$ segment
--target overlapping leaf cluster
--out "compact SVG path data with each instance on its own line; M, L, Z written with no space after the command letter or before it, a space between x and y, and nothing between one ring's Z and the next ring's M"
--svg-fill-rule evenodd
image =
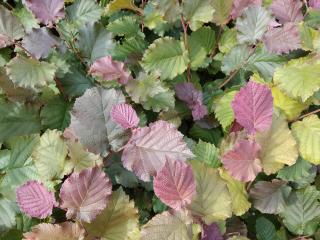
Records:
M320 102L320 1L316 0L136 0L3 0L0 7L0 239L9 240L84 240L98 239L107 240L215 240L226 239L235 240L256 239L261 240L320 239L320 180L317 167L320 163L320 120L318 115Z

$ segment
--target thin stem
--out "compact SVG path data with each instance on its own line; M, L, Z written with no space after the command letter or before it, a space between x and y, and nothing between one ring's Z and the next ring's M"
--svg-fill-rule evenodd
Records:
M188 24L185 20L183 15L181 14L180 18L184 33L184 45L187 51L189 52L188 36L187 32L188 28ZM191 72L190 63L188 63L187 70L187 79L189 83L191 80Z
M3 2L2 4L8 8L10 8L8 9L12 11L14 9L13 6L12 6L7 2Z
M315 110L311 112L301 115L301 116L291 122L295 122L304 118L310 115L315 114L319 112L320 112L320 109L316 109L318 110Z
M218 48L218 44L221 36L222 31L222 27L220 25L219 29L218 34L217 36L215 45L210 55L211 58L214 57Z
M251 187L253 182L254 181L251 181L247 184L246 189L248 192Z

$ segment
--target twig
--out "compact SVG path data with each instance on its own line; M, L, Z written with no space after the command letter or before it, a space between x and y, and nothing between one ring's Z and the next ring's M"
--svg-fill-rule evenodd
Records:
M184 45L187 51L189 52L188 36L187 32L188 28L188 24L185 20L182 14L181 14L180 18L184 33ZM191 80L191 74L190 63L188 63L187 70L187 79L189 83Z
M318 110L315 110L311 112L304 114L297 118L291 121L291 122L295 122L304 118L310 115L315 114L319 112L320 112L320 109L316 109Z
M221 36L222 31L222 27L220 25L219 29L218 34L216 38L216 42L214 47L212 51L211 52L210 56L211 58L214 57L218 48L218 44Z
M12 6L7 2L6 2L1 3L8 8L9 8L10 12L11 11L14 9L13 6Z
M253 181L251 181L247 184L246 189L246 191L249 191L250 187L251 188Z

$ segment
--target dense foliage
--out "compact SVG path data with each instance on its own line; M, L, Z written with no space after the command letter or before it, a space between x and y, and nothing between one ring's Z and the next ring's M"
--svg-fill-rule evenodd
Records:
M9 240L139 240L216 240L229 239L235 240L256 239L261 240L320 239L320 180L317 166L320 162L320 120L318 115L320 102L320 0L314 0L111 0L2 0L0 8L0 239Z

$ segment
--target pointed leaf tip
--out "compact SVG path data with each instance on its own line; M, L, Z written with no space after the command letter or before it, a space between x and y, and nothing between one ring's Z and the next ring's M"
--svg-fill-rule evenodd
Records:
M124 129L134 128L138 126L139 122L139 117L138 117L136 112L131 105L125 103L121 103L113 106L111 110L111 118L120 125Z

